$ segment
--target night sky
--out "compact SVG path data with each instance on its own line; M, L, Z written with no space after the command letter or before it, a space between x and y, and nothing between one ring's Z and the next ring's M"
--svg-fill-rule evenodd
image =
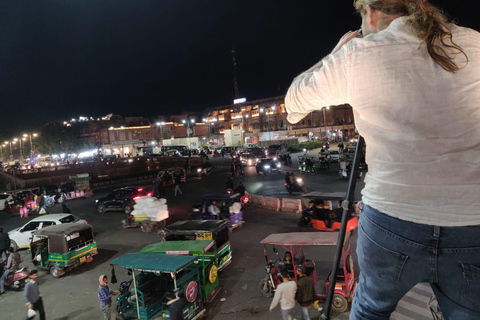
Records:
M65 120L81 116L100 116L110 113L132 116L154 117L163 114L180 114L183 110L194 111L232 103L234 96L231 48L235 48L240 96L252 100L285 94L293 78L329 53L344 33L359 27L361 18L354 14L352 1L330 0L305 1L263 0L250 1L220 0L83 0L33 1L5 0L0 3L0 102L2 113L0 120L0 133L7 137L20 133L35 131L47 121ZM479 1L432 1L439 4L461 25L480 30Z

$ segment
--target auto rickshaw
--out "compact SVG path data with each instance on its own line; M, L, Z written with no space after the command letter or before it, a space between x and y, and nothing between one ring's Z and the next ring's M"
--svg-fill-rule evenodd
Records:
M200 275L201 270L197 264L198 258L190 255L168 255L160 253L129 253L111 261L112 265L123 267L129 270L132 274L132 280L122 282L119 289L120 293L116 298L118 316L123 319L131 318L140 320L157 319L170 319L165 295L166 291L176 291L178 297L184 298L183 317L192 320L199 319L205 315L206 311L204 304L203 291ZM133 281L133 288L130 287Z
M229 239L228 223L222 220L188 220L186 221L179 221L169 225L157 234L164 241L195 240L214 240L213 250L214 252L214 257L219 272L231 263L232 257L232 251Z
M198 262L197 264L200 268L201 281L205 302L209 302L213 299L219 288L219 279L217 275L218 269L217 261L214 258L214 240L186 240L184 241L175 241L161 242L148 245L139 251L141 253L161 253L169 255L175 254L178 255L189 255L198 257Z
M159 172L157 176L161 179L161 180L164 187L172 185L176 184L175 183L175 178L180 175L181 182L184 183L186 182L186 169L183 167L173 167L171 168L164 169L160 171Z
M210 220L219 218L228 222L229 226L229 230L231 233L234 229L242 227L244 221L243 216L241 195L238 193L220 193L218 194L207 194L202 197L202 218L205 220ZM212 201L216 201L218 208L220 212L218 216L211 215L208 211Z
M298 157L299 161L299 171L307 173L314 173L312 174L316 175L315 161L313 157L308 157L304 155L305 156L300 156Z
M319 279L314 260L306 259L303 248L305 246L336 246L338 235L334 233L302 232L304 233L291 233L271 234L260 242L264 245L264 252L266 263L265 269L267 274L260 282L259 287L263 295L267 297L272 297L277 287L281 282L277 275L282 270L289 273L293 280L297 281L298 276L296 271L297 265L303 265L306 269L306 275L312 278L317 296L321 300L325 300L329 286L331 270L325 280ZM350 233L347 232L342 250L342 260L337 275L332 307L335 312L345 312L353 299L356 286L353 261L351 256ZM292 257L292 264L288 267L281 258L275 246L278 246L291 253ZM269 260L267 249L267 245L271 245L276 256L275 260Z
M315 191L302 195L302 203L305 208L308 202L312 200L318 202L322 201L326 205L329 207L329 218L332 222L329 229L324 221L312 218L311 217L309 222L302 216L298 226L305 227L309 226L321 231L336 231L340 230L341 222L341 215L337 214L337 209L343 214L343 210L338 205L338 203L346 199L346 194L341 192L333 193L324 193ZM353 205L354 211L347 223L347 232L354 232L352 231L358 227L358 215L360 212L356 203Z
M79 265L93 261L93 256L98 253L92 226L87 224L73 223L64 224L51 226L33 232L33 239L30 245L30 252L33 263L39 268L48 270L54 278L58 278Z

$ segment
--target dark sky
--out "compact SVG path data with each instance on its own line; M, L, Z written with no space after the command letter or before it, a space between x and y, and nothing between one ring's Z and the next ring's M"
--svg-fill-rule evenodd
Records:
M294 76L306 69L331 51L341 36L348 30L358 28L361 19L354 14L352 0L287 1L283 0L128 0L70 0L32 1L10 0L0 2L0 105L3 112L0 121L0 132L8 137L26 130L34 131L47 121L64 120L80 116L98 116L113 113L129 116L141 115L151 117L161 114L177 114L184 110L196 111L231 103L234 97L231 48L236 48L238 79L240 95L252 100L284 94ZM480 30L479 1L444 1L435 1L462 25Z

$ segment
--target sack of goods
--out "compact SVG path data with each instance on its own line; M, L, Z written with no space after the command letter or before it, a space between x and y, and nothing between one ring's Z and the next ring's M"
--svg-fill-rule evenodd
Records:
M158 199L154 197L143 196L135 200L136 204L134 205L134 209L131 214L135 216L145 215L149 220L154 221L161 221L169 218L168 207L166 203L166 199Z

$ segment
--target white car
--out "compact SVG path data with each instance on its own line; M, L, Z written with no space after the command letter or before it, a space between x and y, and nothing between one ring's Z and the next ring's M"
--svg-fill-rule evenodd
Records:
M14 201L12 195L7 193L4 193L0 194L0 211L2 211L6 209L9 205L13 205Z
M339 162L340 158L340 152L337 150L330 150L329 153L330 157L330 161L333 162Z
M33 219L20 228L15 229L8 232L9 237L11 241L11 245L15 251L16 250L25 248L29 248L32 237L32 232L49 226L62 224L67 223L82 223L86 224L88 222L73 215L68 213L61 213L59 214L49 214L39 217Z

